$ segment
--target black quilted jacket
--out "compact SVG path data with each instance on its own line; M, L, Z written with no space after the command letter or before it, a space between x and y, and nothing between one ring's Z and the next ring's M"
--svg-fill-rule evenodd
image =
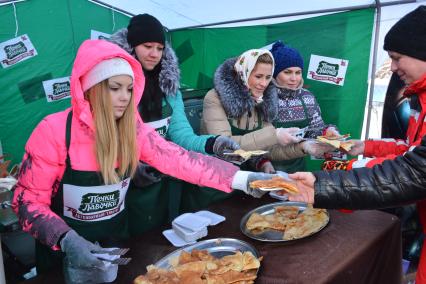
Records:
M389 160L380 165L377 165L370 169L366 168L361 168L346 172L345 171L315 172L314 174L316 178L315 187L315 207L333 209L341 208L352 209L373 209L391 207L423 199L426 199L426 136L424 136L419 147L418 145L414 150L396 158L395 160Z

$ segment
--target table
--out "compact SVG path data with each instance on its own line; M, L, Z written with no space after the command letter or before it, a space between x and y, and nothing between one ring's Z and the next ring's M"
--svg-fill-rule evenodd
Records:
M369 210L350 213L344 213L334 210L330 210L330 223L320 232L310 237L289 242L275 243L269 243L252 240L241 233L239 227L241 219L245 213L261 205L278 201L267 196L260 199L255 199L248 196L236 195L229 199L209 207L210 211L226 216L226 221L210 228L206 239L224 237L235 238L245 241L253 245L264 258L258 276L256 283L262 284L283 283L388 283L401 283L402 275L402 257L400 223L398 218L385 212ZM114 283L131 283L136 276L146 272L145 267L155 262L176 249L160 233L171 226L167 226L149 232L139 237L131 239L127 244L131 249L126 256L134 258L127 266L120 267L117 279ZM61 283L61 275L52 273L48 275L41 275L24 283Z

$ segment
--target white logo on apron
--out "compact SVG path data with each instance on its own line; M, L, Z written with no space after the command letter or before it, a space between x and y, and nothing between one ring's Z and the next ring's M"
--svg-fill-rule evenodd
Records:
M161 136L165 137L167 133L170 123L170 116L163 119L145 123L147 124L156 130Z
M117 215L125 208L124 203L125 198L130 182L130 178L127 178L119 183L111 185L93 186L78 186L67 184L63 184L64 216L77 220L90 222L93 221L100 221L110 219Z

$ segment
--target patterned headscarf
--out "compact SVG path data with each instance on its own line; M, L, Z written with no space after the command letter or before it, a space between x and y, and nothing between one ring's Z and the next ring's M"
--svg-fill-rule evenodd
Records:
M274 71L274 60L272 55L271 52L265 49L253 49L246 51L238 57L237 62L233 65L235 70L246 87L249 88L248 84L248 80L250 75L256 64L257 60L260 56L264 54L268 54L271 57L272 61L272 75Z

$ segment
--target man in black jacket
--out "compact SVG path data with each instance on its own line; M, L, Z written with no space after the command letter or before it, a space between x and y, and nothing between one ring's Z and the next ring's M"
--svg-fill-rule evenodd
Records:
M410 145L418 145L418 139L423 136L420 145L393 160L387 160L370 168L358 168L347 172L341 171L306 173L296 173L288 176L296 181L296 185L300 191L300 195L292 195L288 198L292 201L301 201L314 204L314 207L335 209L339 208L354 209L374 209L388 207L392 207L410 202L419 201L418 209L424 232L426 231L426 108L426 6L420 6L402 18L390 29L385 38L385 48L388 52L392 60L391 69L408 85L406 89L415 94L413 98L418 99L420 108L412 110L407 133L408 138L414 142ZM416 284L426 284L426 241L422 251L416 277ZM354 148L359 148L359 153L364 153L364 143L357 143Z
M340 171L309 173L297 173L289 176L296 180L302 194L298 196L291 196L291 200L301 200L311 203L315 202L315 206L326 208L342 208L365 209L389 207L426 198L426 154L425 150L426 144L424 137L422 138L421 145L392 161L388 160L381 165L370 169L360 168L347 172ZM390 29L385 38L384 47L388 52L392 60L391 69L396 74L407 84L407 89L415 91L416 96L420 110L414 110L415 116L410 117L410 122L408 134L413 141L413 145L418 145L418 140L426 134L426 84L426 6L422 5L402 18Z

